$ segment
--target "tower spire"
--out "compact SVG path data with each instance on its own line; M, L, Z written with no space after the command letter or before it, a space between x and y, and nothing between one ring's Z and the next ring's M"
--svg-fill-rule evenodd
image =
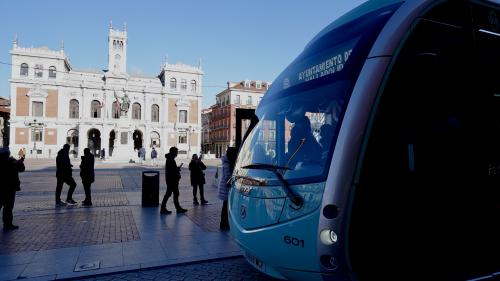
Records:
M109 29L110 29L114 28L112 26L112 20L110 20L109 25Z
M18 45L18 38L17 33L14 38L13 45L13 46L15 49Z
M60 45L60 51L62 51L63 53L64 49L64 42L65 41L61 40Z

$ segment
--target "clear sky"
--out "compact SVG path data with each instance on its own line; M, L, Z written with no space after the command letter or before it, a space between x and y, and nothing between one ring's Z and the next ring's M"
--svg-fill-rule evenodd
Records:
M197 65L200 57L204 73L203 108L215 103L215 95L225 88L227 81L257 80L272 81L298 55L309 40L324 27L343 14L366 1L362 0L254 0L250 1L232 0L180 0L104 1L100 0L70 1L55 0L51 1L28 0L18 1L0 1L0 62L11 62L9 51L16 34L21 47L35 47L46 46L59 51L61 40L64 40L65 52L69 55L72 66L78 69L107 69L107 36L110 19L115 28L123 29L123 23L127 24L128 34L127 72L154 76L159 73L160 66L167 54L170 63L182 62L191 65ZM9 97L10 65L0 64L0 96Z

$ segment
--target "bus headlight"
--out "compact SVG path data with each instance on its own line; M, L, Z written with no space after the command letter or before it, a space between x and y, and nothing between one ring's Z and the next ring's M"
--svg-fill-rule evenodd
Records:
M325 229L320 232L320 238L322 243L326 245L331 245L338 241L336 240L338 239L337 235L333 230Z

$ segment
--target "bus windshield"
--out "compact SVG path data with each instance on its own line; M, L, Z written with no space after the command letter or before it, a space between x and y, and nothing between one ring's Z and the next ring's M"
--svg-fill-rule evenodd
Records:
M392 5L370 13L325 33L323 37L311 43L297 59L277 78L262 100L256 112L256 116L259 121L249 134L241 148L236 168L237 175L242 175L275 181L276 177L269 169L245 169L246 166L258 167L262 164L276 166L286 181L292 184L324 180L328 169L342 119L355 80L373 42L381 28L396 7Z

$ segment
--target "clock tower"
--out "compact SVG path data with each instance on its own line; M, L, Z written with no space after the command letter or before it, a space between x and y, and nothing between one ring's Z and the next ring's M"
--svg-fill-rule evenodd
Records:
M108 70L110 73L121 74L126 74L126 65L127 43L127 28L125 24L123 32L117 29L113 29L111 22L109 28L108 43Z

